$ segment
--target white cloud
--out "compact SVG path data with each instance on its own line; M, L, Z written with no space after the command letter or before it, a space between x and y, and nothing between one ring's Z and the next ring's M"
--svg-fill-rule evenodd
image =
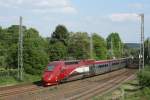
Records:
M0 5L1 7L14 8L19 8L24 9L30 11L39 12L37 13L43 12L41 13L53 12L57 12L70 13L74 13L78 12L76 10L71 3L71 1L69 0L0 0Z
M77 13L77 10L70 6L66 7L65 7L61 9L61 12L68 13L73 13L71 12L76 13Z
M68 14L72 13L76 14L77 12L77 10L75 8L71 7L67 6L69 7L56 8L49 8L51 9L47 8L43 9L37 8L31 10L32 12L39 13L57 13L55 12L60 13L70 13Z
M10 24L10 23L17 24L18 24L19 20L20 19L16 16L0 16L0 20L1 26L6 26Z
M15 20L19 17L15 16L0 16L0 21L6 21Z
M145 6L141 3L131 3L133 4L129 4L127 5L131 8L140 9L141 9Z
M109 18L113 21L119 22L130 21L137 21L139 18L137 14L135 13L116 13L109 15Z

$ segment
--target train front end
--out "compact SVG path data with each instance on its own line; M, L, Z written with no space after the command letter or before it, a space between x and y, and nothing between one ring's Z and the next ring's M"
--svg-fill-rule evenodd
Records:
M42 78L42 82L44 86L54 85L58 83L59 79L58 80L59 72L60 67L61 67L59 62L51 62L53 63L49 63L46 68L43 74Z

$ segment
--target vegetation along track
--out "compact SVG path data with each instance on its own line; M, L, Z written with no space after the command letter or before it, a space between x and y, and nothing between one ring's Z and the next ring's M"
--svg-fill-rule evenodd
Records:
M31 100L35 99L40 100L46 98L52 100L50 99L56 100L60 100L65 99L63 100L70 99L87 99L99 93L101 93L106 90L107 90L120 82L129 76L133 73L133 70L129 71L131 70L126 69L123 69L116 71L101 75L93 77L88 78L81 80L65 83L58 86L53 86L47 87L45 88L40 86L34 85L20 86L22 87L17 86L16 88L6 89L7 90L0 91L0 98L7 100L11 98L11 100L17 100L12 98L16 96L13 94L16 94L17 98L22 98L22 100ZM25 95L23 98L23 95L29 93L33 92L34 93L39 91L43 91L45 92L40 92L31 96L32 95ZM36 95L38 94L38 96ZM55 88L56 87L58 88ZM47 91L49 92L46 92Z

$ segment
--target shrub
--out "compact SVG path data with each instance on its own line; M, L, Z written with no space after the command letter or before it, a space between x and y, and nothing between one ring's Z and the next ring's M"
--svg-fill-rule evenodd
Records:
M150 87L150 69L148 65L146 68L145 66L145 69L139 72L138 72L137 76L139 81L140 86L143 87Z

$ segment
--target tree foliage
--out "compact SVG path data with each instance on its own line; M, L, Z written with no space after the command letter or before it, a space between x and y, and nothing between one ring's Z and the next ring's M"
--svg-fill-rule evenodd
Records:
M50 44L49 49L49 56L51 61L58 60L65 59L65 58L67 54L67 47L61 42L55 42L57 43Z
M67 41L69 37L69 33L67 29L64 25L58 25L53 33L52 32L51 39L52 44L53 43L58 42L62 42L66 47L67 45Z
M150 65L144 67L146 68L142 70L137 73L137 77L139 81L141 87L150 87Z
M23 28L23 36L24 34L23 41L23 59L24 69L26 73L33 74L41 74L41 73L49 61L60 60L65 60L69 58L76 59L89 59L90 57L90 36L85 32L68 32L68 29L63 25L58 25L55 30L51 35L51 37L47 37L45 38L40 36L39 32L35 29L33 28L29 28L27 29L24 25ZM19 25L12 25L11 27L5 28L0 27L0 67L13 69L17 69L18 59L18 47ZM123 47L123 43L122 43L118 33L112 33L108 36L106 40L102 37L96 33L95 32L92 36L93 44L93 58L97 60L106 59L109 53L108 51L111 49L111 42L112 40L114 55L109 55L111 59L113 57L111 56L120 57L121 57L121 50Z
M99 34L94 33L92 36L93 42L93 47L94 47L93 51L94 55L94 59L98 59L96 60L102 59L106 59L107 57L106 53L107 55L107 50L106 43L105 39L98 35Z
M46 50L46 45L47 41L39 35L38 31L32 28L28 29L27 30L25 26L23 26L23 32L24 36L23 45L23 60L24 68L25 72L32 74L39 74L41 73L43 68L44 68L48 61L48 56ZM19 26L17 25L13 25L5 29L0 28L0 55L0 66L7 68L15 69L17 68L18 60L18 40Z
M107 55L111 58L114 57L121 57L121 51L123 47L123 44L120 37L118 33L112 33L109 35L108 36L106 40L107 40L107 48L111 53L111 55Z
M40 74L45 67L48 62L48 54L46 53L46 49L44 44L46 44L46 40L39 36L39 35L38 31L32 28L29 29L25 31L24 40L24 64L25 68L24 66L26 72L32 74Z
M72 57L78 59L86 59L90 57L90 48L89 37L87 33L85 32L78 32L76 33L69 33L71 34L70 37L68 44L68 49L69 51L68 52L71 58Z
M150 38L147 38L144 43L145 49L144 47L145 52L144 50L145 63L150 64Z
M53 33L52 33L49 44L49 49L48 53L49 51L49 56L50 60L53 60L51 61L56 60L65 59L67 55L66 56L67 52L67 49L68 51L67 46L68 42L67 42L69 38L69 34L67 28L63 25L58 25Z

